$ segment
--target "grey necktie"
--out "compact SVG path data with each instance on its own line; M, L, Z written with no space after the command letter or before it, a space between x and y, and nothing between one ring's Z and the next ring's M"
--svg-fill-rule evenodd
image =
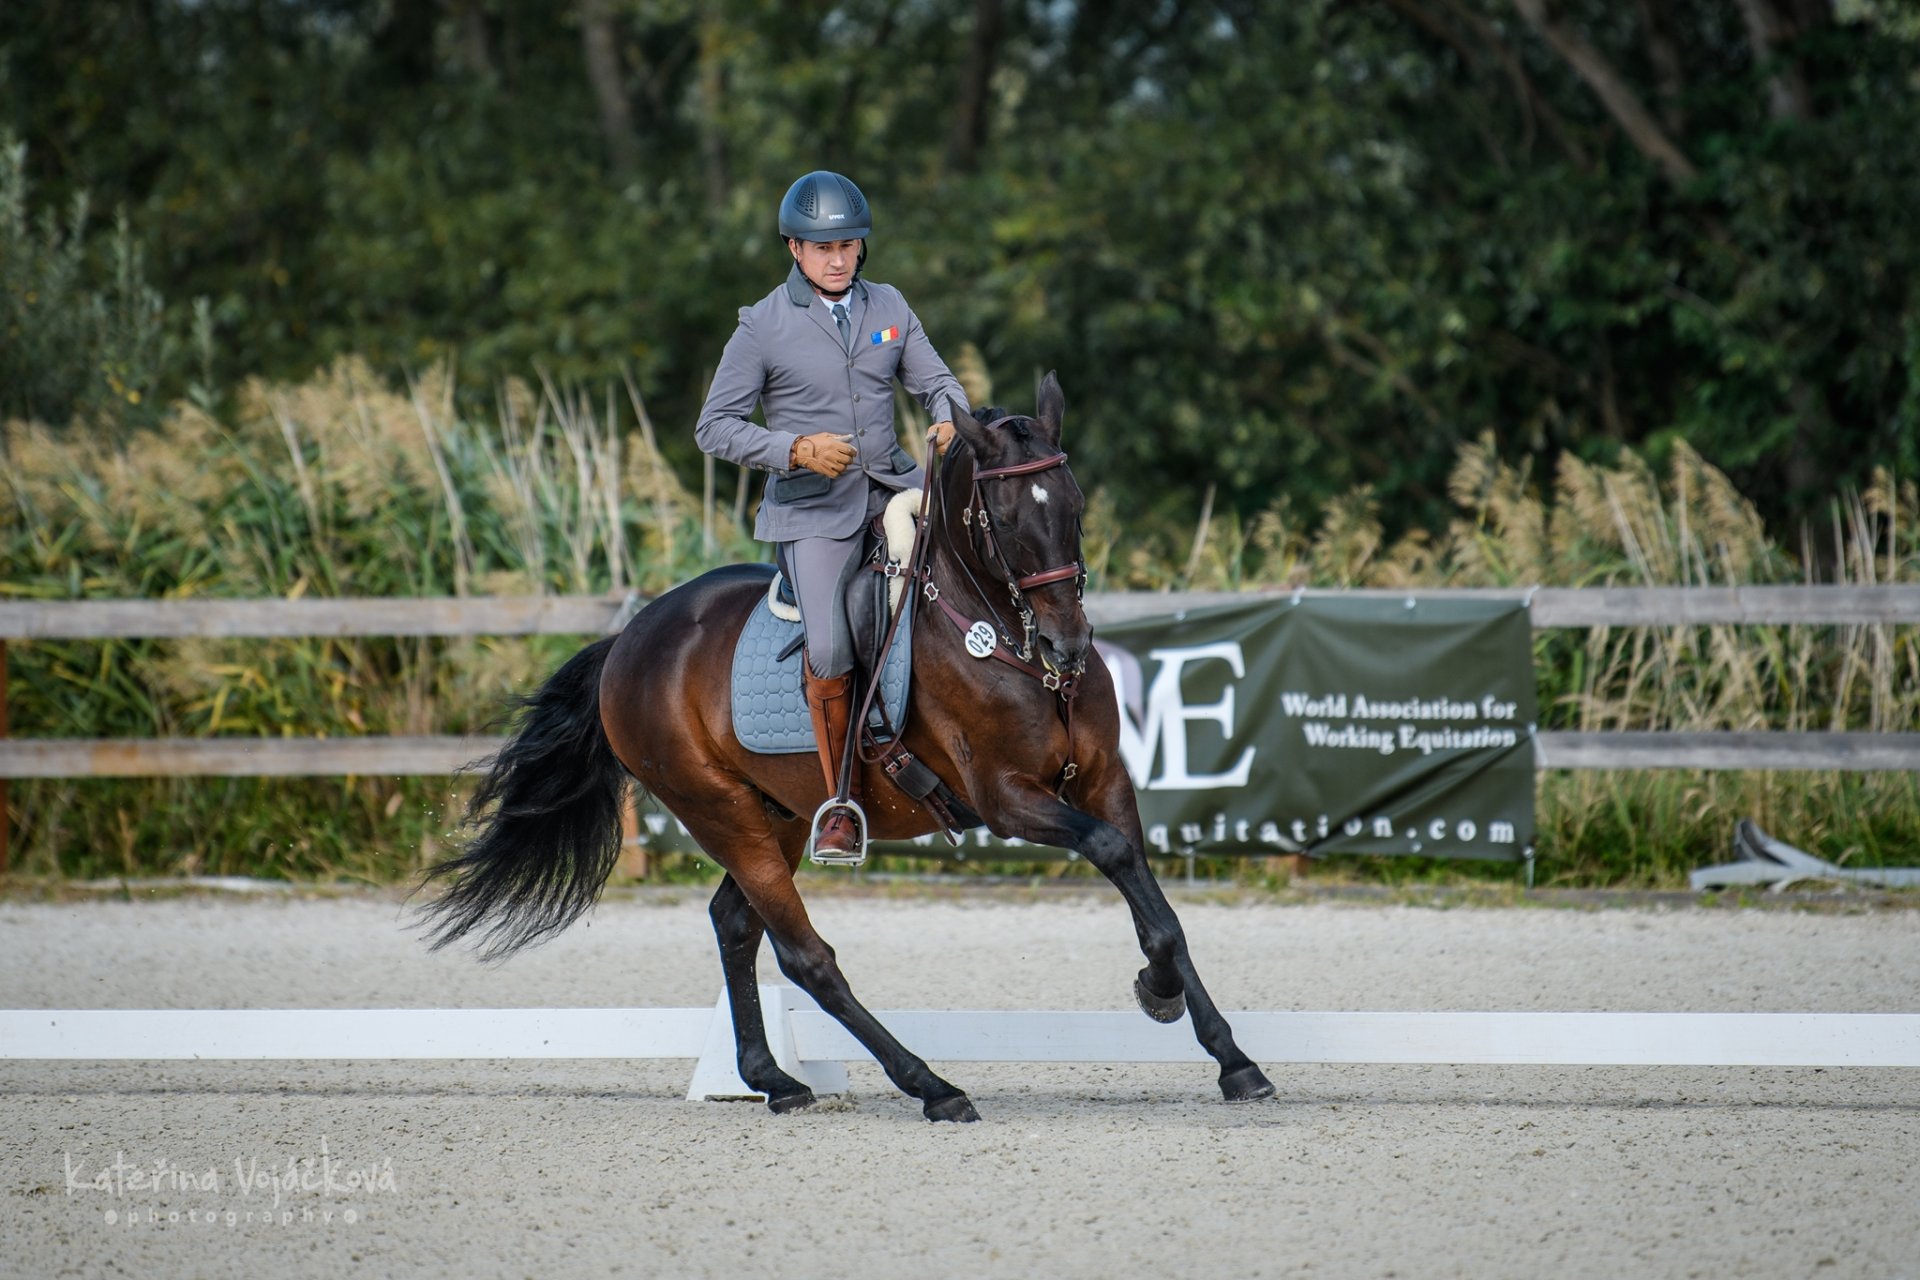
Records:
M844 350L851 351L851 327L846 308L844 303L834 303L832 307L833 314L842 342Z

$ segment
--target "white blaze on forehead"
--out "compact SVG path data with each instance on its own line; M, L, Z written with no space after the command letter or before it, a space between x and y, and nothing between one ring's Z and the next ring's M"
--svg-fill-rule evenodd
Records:
M1049 501L1049 493L1037 482L1032 484L1031 491L1034 498L1037 503L1044 504Z

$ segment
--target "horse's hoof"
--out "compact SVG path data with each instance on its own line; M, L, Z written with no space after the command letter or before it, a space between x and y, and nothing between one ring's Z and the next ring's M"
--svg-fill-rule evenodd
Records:
M803 1087L796 1092L779 1095L769 1095L767 1102L769 1109L776 1114L785 1114L814 1106L816 1099L814 1093L808 1088Z
M965 1123L977 1121L981 1118L965 1093L958 1093L926 1103L922 1111L928 1121Z
M1243 1067L1221 1074L1220 1084L1225 1100L1229 1102L1248 1102L1273 1097L1275 1088L1257 1065L1249 1063Z
M1169 997L1162 997L1154 994L1146 987L1143 980L1146 969L1134 981L1134 992L1141 1009L1154 1021L1162 1023L1175 1023L1185 1015L1186 1001L1183 990Z

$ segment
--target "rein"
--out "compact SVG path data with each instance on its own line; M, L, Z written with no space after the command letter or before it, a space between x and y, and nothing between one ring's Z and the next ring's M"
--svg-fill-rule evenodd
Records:
M1085 659L1066 672L1032 660L1036 621L1023 593L1072 578L1078 597L1084 590L1086 567L1082 559L1022 576L998 545L981 489L981 482L1037 474L1067 463L1065 452L998 467L975 469L960 519L980 560L1002 576L1023 629L1017 655L1011 638L963 556L953 558L992 619L971 620L945 599L932 574L932 504L937 490L943 510L949 501L940 480L941 455L932 448L914 548L905 568L894 561L875 568L889 577L905 574L963 636L966 651L976 659L995 658L1035 680L1056 696L1056 709L1067 735L1067 757L1053 789L1058 795L1079 771L1073 756L1073 707L1085 667ZM856 723L862 727L862 756L880 762L896 779L904 769L922 768L904 748L905 710L888 746L868 754L865 727L874 696L871 687ZM890 624L876 668L896 638L905 600ZM950 816L932 796L919 797L951 828ZM1008 415L985 424L990 431L1014 419Z

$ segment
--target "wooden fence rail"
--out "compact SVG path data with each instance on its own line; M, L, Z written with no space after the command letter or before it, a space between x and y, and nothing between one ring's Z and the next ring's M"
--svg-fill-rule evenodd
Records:
M645 600L627 596L376 599L0 601L0 874L8 868L7 780L17 778L168 776L444 776L493 753L500 740L486 737L383 737L323 739L7 740L7 641L202 637L227 638L604 634L622 625ZM1093 593L1086 610L1096 625L1264 598L1448 596L1525 602L1535 630L1616 626L1781 625L1920 625L1920 586L1752 586L1727 588L1362 589L1343 591L1316 589L1254 593ZM1920 733L1639 732L1541 733L1535 739L1537 767L1544 769L1644 769L1653 768L1888 771L1920 770Z
M0 640L215 637L435 636L605 633L645 601L639 596L423 598L396 599L0 601ZM1253 592L1091 593L1086 612L1097 625L1256 599L1345 597L1401 599L1411 595L1527 601L1535 629L1635 626L1766 624L1920 624L1920 586L1753 586L1728 588L1316 589Z
M216 777L449 776L492 755L505 739L473 736L398 736L326 739L238 738L130 740L17 739L0 743L0 779L191 776ZM1920 770L1920 734L1737 732L1542 732L1535 734L1535 761L1538 769L1805 770L1863 772Z

